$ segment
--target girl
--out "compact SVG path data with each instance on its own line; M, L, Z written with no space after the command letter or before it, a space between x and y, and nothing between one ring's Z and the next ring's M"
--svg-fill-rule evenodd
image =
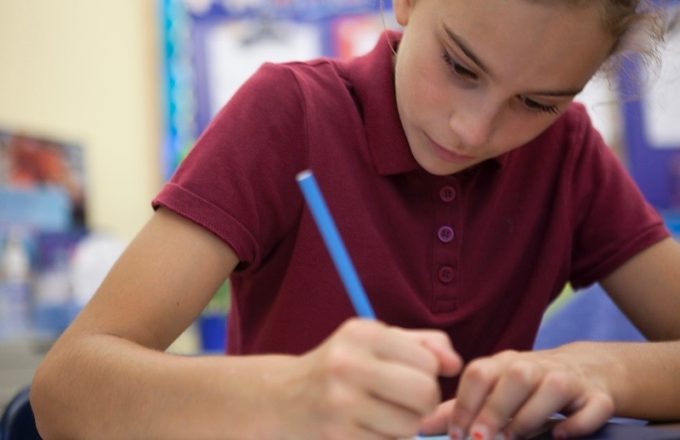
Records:
M613 415L657 419L680 419L680 320L680 275L680 249L590 124L583 108L570 102L609 58L650 28L637 1L593 0L394 0L394 10L404 34L387 32L370 54L348 61L320 60L262 67L215 118L192 152L154 202L156 212L113 269L91 302L53 347L35 377L31 394L39 428L44 437L175 437L383 439L446 431L457 440L468 434L482 440L503 432L509 437L530 435L557 411L568 416L552 428L556 439L591 433ZM544 309L568 281L578 288L598 281L653 343L578 343L536 353L529 351ZM351 319L353 311L295 182L295 174L308 167L314 171L381 322ZM227 276L233 287L229 351L243 356L181 358L161 352L194 320Z

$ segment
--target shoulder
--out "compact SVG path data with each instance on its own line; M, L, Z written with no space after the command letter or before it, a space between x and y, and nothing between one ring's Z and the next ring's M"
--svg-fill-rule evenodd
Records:
M582 103L576 102L572 102L565 111L540 137L545 141L559 141L560 144L571 147L577 147L587 143L590 137L597 133L592 124L591 120L585 107Z
M333 106L351 104L351 96L349 84L338 61L331 59L321 58L305 62L265 63L243 84L225 106L225 108L235 108L239 114L249 108L267 115L276 115L299 118L304 115L308 115L312 108L324 103Z
M561 169L561 174L579 174L591 167L604 167L608 168L617 164L618 160L615 154L605 142L602 136L594 126L584 105L574 101L557 120L539 136L530 143L534 154L539 153L543 155L548 150L556 168ZM543 162L547 161L544 157Z
M294 88L299 92L304 91L309 88L315 88L324 87L325 92L333 92L335 87L345 88L346 81L341 64L336 60L329 58L321 58L303 62L271 63L265 63L259 68L250 80L255 85L261 87L269 87L277 90L282 86L290 86Z

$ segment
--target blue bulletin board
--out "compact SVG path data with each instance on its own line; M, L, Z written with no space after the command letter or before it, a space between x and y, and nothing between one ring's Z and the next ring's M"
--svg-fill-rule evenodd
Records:
M355 48L348 49L347 39L355 39L351 44L365 48L358 42L362 36L373 43L391 17L389 12L381 15L381 9L392 7L389 0L368 0L159 0L164 44L165 100L165 133L163 151L163 174L167 180L219 108L229 97L231 92L246 79L256 66L265 61L275 62L315 58L321 56L344 56L356 54ZM351 29L344 25L348 21L352 22Z
M661 49L660 65L651 64L646 68L639 59L626 60L620 72L621 99L624 125L624 135L628 170L650 203L663 212L680 211L680 31L676 22L675 29L671 29L665 44ZM678 0L666 2L669 8L678 8L680 2Z
M165 78L165 130L162 163L164 177L168 179L218 109L229 97L233 89L245 80L248 71L264 60L277 62L286 60L274 56L290 52L291 59L306 59L322 56L350 56L369 48L356 41L347 42L358 35L372 45L384 27L394 27L390 10L381 15L381 0L160 0L164 49L163 58ZM648 200L659 210L680 212L680 31L676 30L669 40L669 45L662 53L661 72L654 65L650 75L635 58L626 62L619 76L625 159L629 171ZM678 7L680 0L663 0L668 7ZM235 35L239 35L239 44L226 44ZM391 0L383 0L385 9L391 7ZM253 51L244 49L250 44Z

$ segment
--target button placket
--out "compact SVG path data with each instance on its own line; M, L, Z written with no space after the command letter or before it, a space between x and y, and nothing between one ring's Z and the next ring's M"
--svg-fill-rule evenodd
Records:
M433 275L434 289L434 311L448 313L457 308L458 266L459 240L455 229L457 224L456 219L461 208L457 178L454 177L439 180L433 188L435 216L435 236L433 253L434 259Z

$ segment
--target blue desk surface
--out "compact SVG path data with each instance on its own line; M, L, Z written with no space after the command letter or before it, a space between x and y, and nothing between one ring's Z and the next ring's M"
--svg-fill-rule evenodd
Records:
M594 434L583 438L591 440L676 440L680 439L680 425L645 425L625 423L609 423ZM448 436L419 436L415 440L448 440ZM531 438L531 440L552 440L553 438L548 432Z

